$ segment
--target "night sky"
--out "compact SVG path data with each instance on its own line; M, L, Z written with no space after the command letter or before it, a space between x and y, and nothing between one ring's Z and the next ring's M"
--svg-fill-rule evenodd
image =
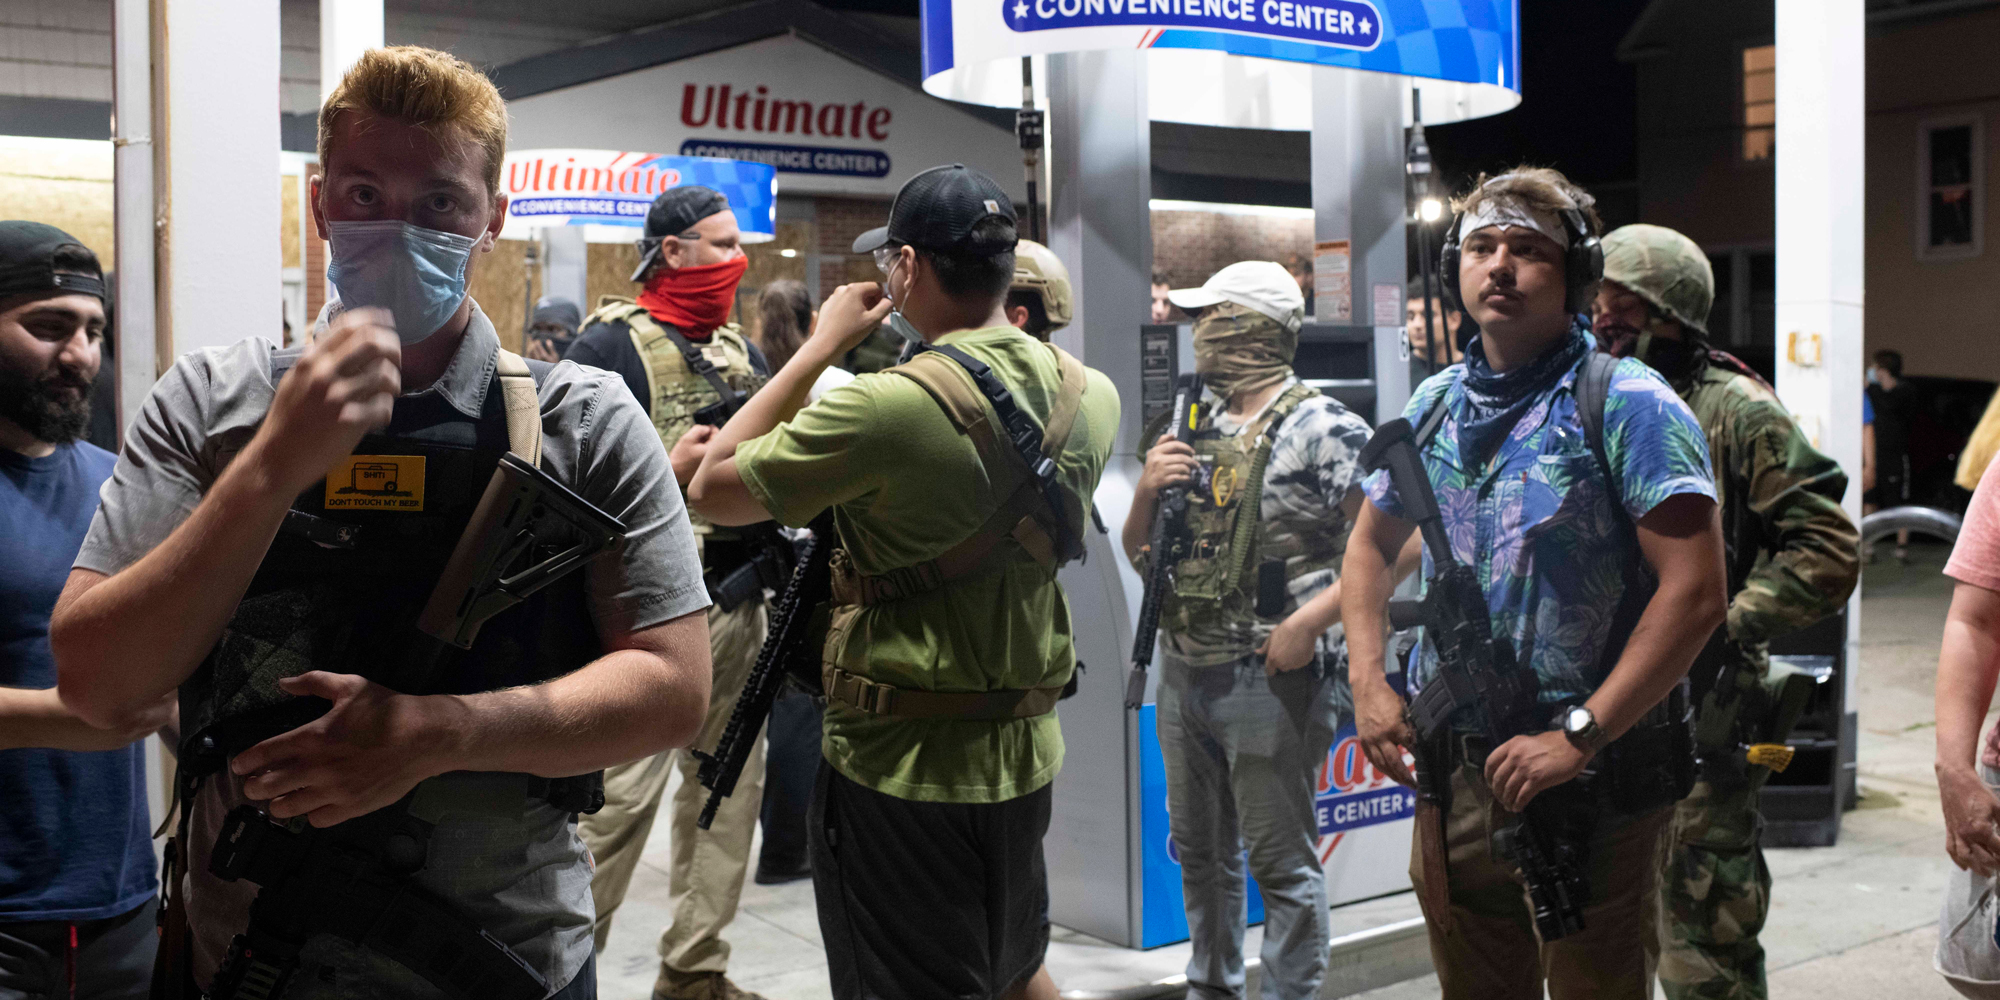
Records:
M1636 89L1634 67L1616 60L1615 47L1646 4L1641 0L1522 0L1522 104L1510 113L1427 130L1435 164L1454 192L1465 190L1476 172L1501 170L1521 163L1554 167L1585 184L1636 180Z

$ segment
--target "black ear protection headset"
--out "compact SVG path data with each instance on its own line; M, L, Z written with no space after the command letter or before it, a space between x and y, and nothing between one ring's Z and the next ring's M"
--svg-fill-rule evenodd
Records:
M1572 314L1584 313L1590 309L1595 287L1603 278L1604 256L1600 239L1580 209L1572 207L1559 210L1570 243L1565 256L1565 309ZM1453 308L1463 309L1458 282L1460 262L1460 229L1464 212L1455 213L1442 245L1440 271L1442 290L1446 303Z

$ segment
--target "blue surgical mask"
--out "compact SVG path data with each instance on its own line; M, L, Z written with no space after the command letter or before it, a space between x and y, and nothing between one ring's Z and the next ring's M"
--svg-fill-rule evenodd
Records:
M886 272L881 286L885 299L889 300L893 310L884 318L883 325L905 341L903 356L902 360L907 361L913 354L912 348L923 343L923 336L902 314L901 306L890 291L891 283L896 265L892 264Z
M407 347L427 339L449 320L466 297L466 278L471 253L479 239L423 228L398 220L375 221L332 221L327 224L332 256L326 273L344 308L379 307L391 312L400 341Z

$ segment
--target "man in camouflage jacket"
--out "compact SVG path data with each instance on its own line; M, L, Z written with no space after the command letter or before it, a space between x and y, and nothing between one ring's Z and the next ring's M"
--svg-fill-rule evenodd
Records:
M1815 449L1764 380L1729 354L1707 348L1705 325L1714 290L1711 266L1698 246L1677 231L1631 224L1604 237L1605 277L1596 302L1593 322L1600 349L1619 356L1638 356L1664 375L1693 410L1707 437L1723 523L1730 598L1727 620L1692 667L1701 775L1691 794L1679 804L1662 888L1665 916L1659 976L1669 998L1766 998L1760 931L1768 909L1771 879L1761 851L1757 795L1771 768L1746 760L1745 747L1766 740L1781 742L1767 647L1768 640L1804 627L1840 609L1858 581L1858 530L1839 505L1848 479L1835 461Z

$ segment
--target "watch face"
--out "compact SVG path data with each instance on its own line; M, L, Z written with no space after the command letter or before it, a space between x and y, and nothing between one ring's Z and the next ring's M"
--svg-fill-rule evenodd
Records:
M1566 717L1566 728L1569 732L1578 733L1589 727L1594 721L1591 712L1586 708L1578 706L1570 708Z

